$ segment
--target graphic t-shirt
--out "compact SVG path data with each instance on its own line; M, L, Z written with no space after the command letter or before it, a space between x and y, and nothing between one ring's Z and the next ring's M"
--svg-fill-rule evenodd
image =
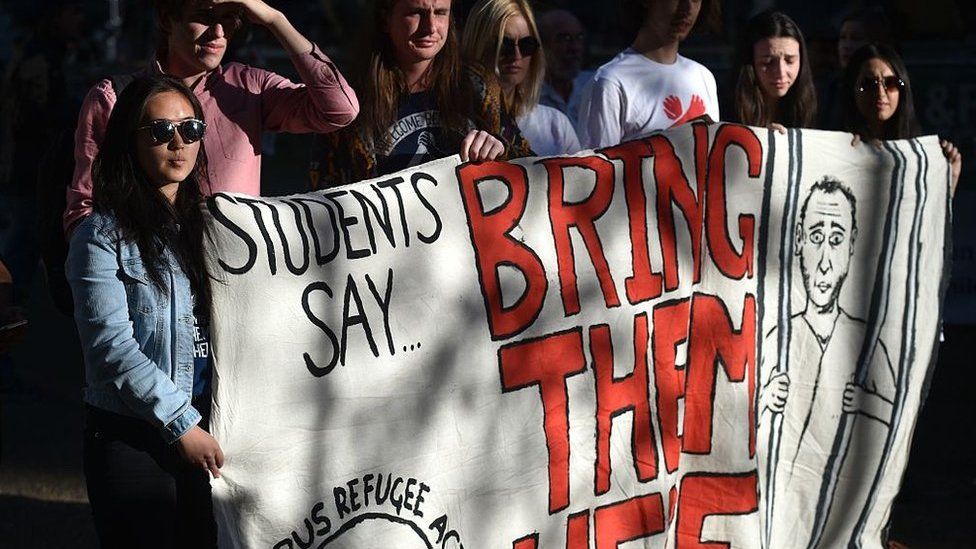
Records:
M436 159L446 157L457 152L457 146L449 144L442 124L440 115L429 91L410 94L407 100L400 105L396 122L389 128L390 146L386 153L377 155L378 173L385 174L392 173Z
M195 304L194 309L194 341L193 346L194 368L193 397L195 398L210 393L211 371L209 362L210 348L209 320Z
M678 55L674 64L663 64L654 61L629 47L598 70L586 88L581 102L578 123L579 138L584 148L595 148L615 145L625 141L644 136L654 131L675 127L706 114L716 121L720 119L715 78L709 70L699 63Z

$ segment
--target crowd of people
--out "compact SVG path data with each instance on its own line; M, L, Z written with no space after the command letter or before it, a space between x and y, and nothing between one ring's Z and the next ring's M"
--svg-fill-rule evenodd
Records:
M224 457L218 442L207 433L210 365L205 353L208 321L208 278L203 266L200 200L220 190L261 195L262 135L270 131L314 134L308 184L316 189L376 177L457 153L464 162L563 154L613 145L695 120L730 121L782 131L789 127L841 129L852 133L852 147L920 135L909 74L888 33L868 12L854 13L843 23L838 53L843 72L817 89L803 32L787 14L769 10L751 17L736 47L732 112L720 112L719 88L711 69L681 54L683 41L696 30L720 26L719 0L622 0L620 8L635 37L629 46L594 72L583 70L586 30L574 14L562 8L536 14L529 0L478 0L467 10L463 29L457 25L452 0L378 0L366 10L355 58L345 72L279 10L262 0L155 0L158 35L154 58L143 71L101 79L83 98L77 119L43 110L50 98L22 104L5 129L0 185L0 356L23 336L25 296L41 254L44 213L18 184L44 177L71 182L64 187L46 185L47 195L64 190L61 229L44 258L53 292L60 274L67 282L85 359L87 419L83 463L96 529L104 547L126 546L150 531L159 546L214 546L215 538L207 475L219 476ZM246 25L266 27L299 76L298 82L262 68L224 60L231 40ZM57 155L73 149L73 161L66 174L46 175L35 150L30 170L12 162L29 131L42 131ZM3 97L5 108L33 66L23 59L8 66ZM962 157L953 143L942 142L956 188ZM34 111L60 117L41 129L27 117ZM52 48L70 25L70 19L45 39ZM42 60L66 60L63 46Z

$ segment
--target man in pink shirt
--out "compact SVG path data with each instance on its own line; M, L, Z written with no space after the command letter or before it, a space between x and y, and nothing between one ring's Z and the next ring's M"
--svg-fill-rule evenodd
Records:
M350 124L359 113L359 104L354 92L329 58L293 27L284 14L260 0L155 0L158 22L162 34L155 58L145 71L136 75L163 73L183 80L201 101L208 129L203 140L209 163L207 187L201 190L207 195L219 192L239 192L256 196L260 194L261 132L266 131L297 133L329 133ZM67 195L64 227L67 234L92 210L92 188L91 169L117 96L110 79L104 79L90 90L83 104L75 136L75 170ZM229 40L241 24L242 17L265 27L276 37L290 57L303 83L296 83L272 72L237 63L221 64Z

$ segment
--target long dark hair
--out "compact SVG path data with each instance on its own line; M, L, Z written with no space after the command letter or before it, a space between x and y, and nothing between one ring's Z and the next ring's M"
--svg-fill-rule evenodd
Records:
M360 113L351 127L375 151L384 150L389 144L389 129L396 120L399 103L410 93L405 76L398 66L394 49L387 31L387 22L397 0L374 0L368 15L364 20L365 27L361 35L362 42L359 48L361 57L353 79L360 101ZM433 61L430 68L431 93L444 125L451 136L456 134L458 143L466 132L467 121L472 118L472 94L468 80L462 76L459 45L455 21L452 13L448 33L443 46Z
M907 68L895 49L885 44L867 44L854 52L843 74L842 83L842 95L845 129L867 138L887 140L912 138L921 134L921 129L915 114L913 94ZM897 77L903 81L904 85L900 90L898 107L890 119L884 122L881 135L872 135L866 120L857 108L856 96L859 84L857 80L862 66L870 60L877 58L889 65Z
M739 122L756 126L767 126L774 122L790 127L810 127L816 118L817 99L804 36L796 23L782 12L767 10L753 17L748 23L737 47L737 63L739 68L735 85L735 109ZM800 68L796 79L785 96L778 101L777 117L774 121L771 107L767 103L754 67L754 47L757 42L769 38L792 38L798 42L800 51Z
M204 120L202 108L194 94L180 81L169 77L157 76L135 79L120 94L109 119L104 139L93 167L93 204L97 211L115 216L122 238L137 245L151 281L159 288L165 288L164 273L168 267L164 264L164 249L171 250L190 282L198 303L205 311L209 306L209 283L204 265L203 244L203 219L200 205L203 198L200 186L207 172L206 154L201 141L195 165L189 176L179 185L174 204L170 204L143 171L138 161L135 135L138 128L148 122L144 119L147 102L155 95L166 92L178 92L192 104L196 119Z

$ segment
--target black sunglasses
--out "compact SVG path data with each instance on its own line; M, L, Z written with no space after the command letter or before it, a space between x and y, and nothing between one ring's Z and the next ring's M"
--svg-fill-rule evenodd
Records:
M893 75L881 78L875 77L866 77L860 81L858 88L859 93L864 93L876 90L879 85L883 85L886 90L890 92L905 87L905 82L898 77Z
M185 144L191 144L203 138L206 126L203 121L196 119L188 119L176 122L165 119L152 120L148 125L137 128L138 130L149 129L154 144L161 144L168 143L173 140L177 130Z
M538 51L540 44L536 38L531 36L526 36L516 41L507 37L503 38L501 44L499 51L500 57L513 57L518 49L522 57L530 57Z
M582 43L585 37L583 32L578 33L559 33L555 34L555 41L561 44Z

